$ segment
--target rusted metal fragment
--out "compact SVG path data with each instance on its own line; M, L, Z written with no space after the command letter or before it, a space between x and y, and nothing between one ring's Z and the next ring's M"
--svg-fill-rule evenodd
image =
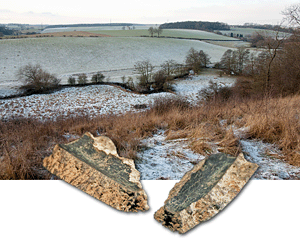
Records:
M133 160L121 157L117 153L114 143L107 137L102 136L96 137L89 133L85 133L81 138L70 143L56 145L51 156L45 158L43 162L44 167L56 176L99 200L119 210L129 212L135 212L139 210L144 211L149 209L147 202L147 196L140 182L140 173L135 169L135 165Z
M237 157L233 157L220 153L209 156L207 159L201 161L191 170L184 175L180 182L176 183L170 192L168 197L163 206L155 213L154 218L165 226L173 231L177 231L180 233L184 233L191 229L200 223L210 219L223 209L230 203L248 181L257 169L258 165L246 161L242 153Z

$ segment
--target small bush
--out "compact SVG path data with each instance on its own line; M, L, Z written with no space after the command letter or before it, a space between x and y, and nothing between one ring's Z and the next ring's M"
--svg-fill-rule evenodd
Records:
M209 87L203 89L198 92L198 98L203 101L210 101L218 99L222 101L226 101L227 100L231 97L233 93L231 88L226 86L222 86L212 81L209 81Z
M167 76L163 70L159 70L161 71L156 72L153 77L154 83L152 84L152 88L157 91L174 91L174 88L171 82L170 77Z
M101 72L97 72L97 73L93 75L91 81L94 83L98 83L103 82L103 81L105 77Z
M127 83L126 82L126 76L123 75L121 78L123 84Z
M140 75L138 78L138 90L141 91L150 91L151 87L151 83L149 81L148 77L145 75Z
M83 85L87 83L87 75L84 73L83 73L79 75L78 78L78 84Z
M134 90L135 90L135 86L133 80L134 79L130 76L129 76L126 82L126 85L130 88Z
M157 114L163 114L167 112L171 111L176 108L177 110L182 111L190 109L192 107L190 103L185 99L181 97L177 96L179 97L165 98L161 98L155 99L155 100L151 107L153 111Z
M18 80L22 81L22 85L19 89L24 90L27 92L41 92L50 90L54 89L58 87L60 83L60 81L55 75L51 74L44 70L42 68L39 64L33 65L29 64L25 66L20 68L17 73Z
M68 83L71 85L75 85L76 83L76 79L73 77L71 75L68 79Z

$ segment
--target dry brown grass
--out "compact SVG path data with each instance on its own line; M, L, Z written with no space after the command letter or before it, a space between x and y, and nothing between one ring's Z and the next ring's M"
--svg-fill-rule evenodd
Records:
M255 138L259 138L266 142L273 143L277 144L279 148L285 156L285 160L291 164L295 165L300 166L300 119L299 115L300 111L300 96L289 97L276 99L271 99L265 100L265 103L256 109L255 113L248 114L245 118L245 125L249 127L249 136ZM255 104L251 103L250 108L255 108Z
M249 127L247 137L252 138L257 138L270 143L276 143L285 156L285 160L294 165L300 165L299 143L300 133L299 115L300 109L300 95L288 98L253 100L232 100L220 103L216 101L194 106L179 98L170 101L161 99L155 102L151 110L140 113L129 113L119 116L100 116L96 118L91 118L83 116L74 118L61 118L56 121L40 122L34 119L26 119L12 120L8 122L0 122L0 179L50 179L50 174L41 167L43 158L50 155L55 144L68 142L64 135L70 134L78 137L88 131L96 136L105 135L111 138L117 146L118 152L121 156L135 159L140 146L140 140L151 135L160 129L166 130L167 139L173 139L184 138L190 142L190 147L196 152L203 154L213 153L216 148L225 153L235 155L240 152L239 140L234 136L232 127Z

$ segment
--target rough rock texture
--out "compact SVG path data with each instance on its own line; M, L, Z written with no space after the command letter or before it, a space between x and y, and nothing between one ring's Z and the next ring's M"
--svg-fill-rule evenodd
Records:
M180 182L176 183L170 192L168 197L163 206L155 213L154 217L157 221L161 222L163 226L167 227L173 231L177 231L180 233L184 233L191 229L200 223L210 219L225 207L239 192L251 177L258 167L258 166L245 160L243 154L240 154L237 158L228 156L221 153L219 154L211 155L206 159L201 161L191 170L184 175Z
M135 168L134 161L118 156L116 148L113 142L108 138L103 136L95 137L89 133L85 133L81 138L70 143L62 145L63 144L56 145L51 156L45 158L43 164L45 168L63 180L101 201L119 210L129 212L135 212L139 210L145 211L149 209L147 202L147 196L139 180L141 175Z

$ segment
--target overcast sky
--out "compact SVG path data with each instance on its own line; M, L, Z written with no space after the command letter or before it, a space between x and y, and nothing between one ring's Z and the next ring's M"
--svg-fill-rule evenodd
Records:
M83 23L116 23L120 22L133 23L152 23L159 24L167 22L185 21L189 20L196 21L215 21L224 22L230 24L242 24L248 22L263 24L276 24L280 23L283 17L281 13L286 7L292 4L300 3L300 1L284 0L151 0L147 1L135 0L84 0L80 1L50 0L46 1L38 0L0 0L0 23L18 23L41 24L60 24Z

